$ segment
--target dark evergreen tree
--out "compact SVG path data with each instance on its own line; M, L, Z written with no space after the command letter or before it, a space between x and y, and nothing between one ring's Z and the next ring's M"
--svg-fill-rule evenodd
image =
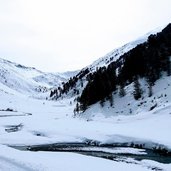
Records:
M149 88L148 97L151 97L153 95L152 84L149 84L148 90Z
M119 86L119 95L120 97L124 97L126 94L123 83L122 85Z
M110 107L111 106L112 108L114 104L114 100L112 92L109 96Z
M53 91L51 91L50 94L50 99L53 95Z
M140 99L142 97L142 93L143 93L139 82L137 76L134 80L134 90L133 94L135 99L136 100Z
M171 56L167 57L166 65L167 69L166 68L167 72L167 75L170 76L171 76L171 57L169 57Z
M100 101L100 106L103 107L104 107L105 100L103 99L101 100Z
M81 87L83 87L83 80L81 78L80 83L81 81Z
M73 113L79 113L80 109L79 104L77 101L76 106L74 110L75 112Z
M147 76L146 78L148 85L148 97L151 97L153 94L153 90L152 90L154 83L153 79L150 79L154 76L150 75L152 76Z

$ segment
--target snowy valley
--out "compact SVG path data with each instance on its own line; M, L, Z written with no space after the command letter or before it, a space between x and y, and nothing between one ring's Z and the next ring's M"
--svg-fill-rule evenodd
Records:
M70 171L90 171L94 170L101 171L121 171L125 170L129 171L148 171L152 170L159 171L171 171L171 138L170 134L171 126L171 77L166 71L162 71L160 78L155 80L155 82L152 86L152 91L149 96L149 85L146 77L139 77L138 81L140 85L142 93L140 98L135 99L134 95L134 91L135 86L133 81L124 85L124 95L120 95L120 89L118 88L112 92L112 100L100 100L87 106L83 110L77 109L79 103L78 99L84 91L87 86L95 77L90 77L101 67L107 67L113 62L119 61L124 61L123 55L129 52L148 40L148 36L161 31L163 29L158 29L135 41L115 50L86 67L80 71L61 73L45 73L34 68L27 67L0 58L0 170L5 171L11 170L22 171L30 171L35 170L44 171ZM85 96L81 102L85 102ZM119 73L118 68L116 68L117 74Z

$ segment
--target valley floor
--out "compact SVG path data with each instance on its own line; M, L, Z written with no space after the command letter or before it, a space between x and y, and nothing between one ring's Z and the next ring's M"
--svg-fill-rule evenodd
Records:
M30 171L28 170L50 171L57 170L90 171L94 170L103 171L108 170L106 171L114 170L119 171L126 170L137 171L156 170L154 169L169 171L171 170L171 164L163 164L148 160L136 161L133 159L128 158L123 161L114 161L71 153L53 152L41 152L19 151L8 146L25 146L45 144L50 144L64 142L81 142L92 141L97 142L100 144L111 144L115 143L120 144L126 143L143 144L145 148L164 147L169 150L171 150L171 140L170 136L171 124L170 125L171 116L170 112L171 106L169 102L165 108L158 108L153 111L145 113L145 112L138 115L118 116L107 118L100 116L93 119L77 118L73 118L73 110L74 106L70 104L70 99L56 102L52 101L40 100L18 94L11 94L1 91L0 96L1 101L0 106L0 170L5 171L14 170L18 171L23 170Z

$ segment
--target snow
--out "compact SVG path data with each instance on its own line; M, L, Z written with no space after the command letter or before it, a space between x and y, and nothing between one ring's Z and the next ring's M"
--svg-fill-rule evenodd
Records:
M108 149L110 148L95 147L84 147L79 149L82 149L80 150L87 151L93 151L104 152L116 154L132 154L143 155L147 154L144 149L127 148L118 148L114 147L116 148L112 148Z
M79 70L75 70L77 71L69 71L62 73L56 73L56 75L60 75L62 77L67 79L77 75L79 72Z
M73 117L74 101L71 106L70 102L74 100L69 98L58 101L50 101L34 99L28 96L13 92L8 88L3 91L0 91L0 99L2 99L0 105L0 144L7 145L28 145L49 144L61 142L84 142L87 140L93 140L102 144L111 143L130 143L145 144L146 148L161 146L171 149L171 144L170 131L171 127L170 123L171 117L170 111L171 107L171 97L170 90L171 86L167 85L170 83L170 77L164 77L156 83L153 91L154 93L151 98L145 98L147 101L147 106L136 107L141 101L136 101L132 98L131 93L132 89L130 84L127 88L128 95L122 98L115 96L115 108L108 108L109 104L107 102L104 108L102 108L97 104L91 107L85 114L75 118ZM138 164L127 164L124 162L117 162L74 154L68 153L22 152L5 146L1 146L0 163L2 170L10 170L9 168L13 168L12 170L19 170L17 167L24 170L68 170L71 168L74 170L105 170L108 166L108 170L118 169L118 171L123 170L148 170L147 167L144 167L143 161ZM143 151L138 151L128 148L109 151L106 149L103 151L116 153L120 152L135 153L143 153ZM126 109L121 113L116 114L117 111L127 105L127 100L129 100L133 114L127 113ZM6 128L20 124L24 126L16 132L7 132ZM149 102L156 96L156 102L160 104L153 110L149 112L149 108L152 104ZM166 166L156 162L155 166L159 166L167 169L171 167L168 163ZM8 108L13 109L15 112L5 111ZM160 98L157 98L162 94L168 94ZM9 153L2 153L3 149ZM140 84L146 83L143 79ZM152 165L145 162L146 166ZM66 161L68 165L63 165ZM120 107L119 105L122 100L122 104ZM5 87L0 87L3 90ZM87 167L87 162L90 163Z

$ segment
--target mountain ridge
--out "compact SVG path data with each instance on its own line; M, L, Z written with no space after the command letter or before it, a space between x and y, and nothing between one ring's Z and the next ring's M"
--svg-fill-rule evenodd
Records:
M62 84L62 82L66 82L69 77L67 74L63 73L48 73L35 69L37 68L32 67L28 67L21 64L16 63L2 58L0 58L0 83L7 87L21 93L32 94L42 92L46 92L50 89L56 86L58 86ZM69 71L68 74L70 73Z

